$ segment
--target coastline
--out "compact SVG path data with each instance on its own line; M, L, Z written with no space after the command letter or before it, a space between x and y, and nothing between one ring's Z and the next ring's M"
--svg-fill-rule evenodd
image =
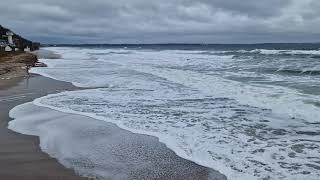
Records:
M5 102L0 104L1 118L0 135L1 133L0 143L1 147L5 147L0 150L0 167L2 167L0 171L0 177L13 180L17 179L28 179L32 180L43 179L85 179L76 175L74 171L63 166L55 159L42 152L39 146L39 138L35 136L22 135L8 129L8 122L12 120L8 115L10 110L16 106L24 103L33 101L35 99L49 94L53 94L65 91L77 90L78 88L69 83L55 80L31 73L30 77L17 77L6 80L2 80L4 85L0 90L0 101ZM138 162L148 164L148 168L128 172L133 176L129 179L212 179L226 179L225 176L209 168L201 166L177 156L173 151L168 148L156 138L151 136L135 134L119 128L111 123L99 122L114 134L106 137L112 143L108 152L114 152L113 147L121 145L127 148L123 150L117 148L117 155L112 154L117 159L119 153L125 155L131 154L135 155L140 154L138 157L134 157ZM98 121L91 118L85 117L78 115L69 115L74 118L84 118L91 121ZM127 163L131 164L132 156L127 156ZM114 169L120 168L111 166Z
M11 109L16 106L47 94L74 89L72 85L68 83L50 80L49 78L45 78L39 75L31 74L29 78L17 77L6 80L1 80L2 83L0 91L0 147L1 145L0 154L0 179L20 180L22 179L29 180L38 180L47 179L51 180L66 179L74 180L85 179L78 176L70 169L64 167L54 159L50 157L45 153L40 150L38 137L22 135L8 129L7 126L10 119L8 114Z

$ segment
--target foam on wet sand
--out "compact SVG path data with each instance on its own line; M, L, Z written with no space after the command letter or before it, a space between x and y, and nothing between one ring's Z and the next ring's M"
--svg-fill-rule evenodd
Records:
M16 107L10 111L10 116L15 119L9 123L9 128L21 133L40 137L40 146L43 151L48 153L50 156L58 159L60 163L69 168L73 168L77 173L83 176L92 178L97 177L100 179L197 179L205 179L222 180L227 179L223 175L213 170L199 166L177 156L163 144L154 142L158 141L155 137L133 134L119 128L114 125L87 117L79 115L64 113L47 108L37 106L32 103L27 103Z

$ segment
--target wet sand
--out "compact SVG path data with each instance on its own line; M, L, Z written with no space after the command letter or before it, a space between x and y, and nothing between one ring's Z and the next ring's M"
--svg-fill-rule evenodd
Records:
M18 82L18 84L10 87L0 89L0 179L8 179L12 180L28 179L32 180L43 179L82 179L73 172L73 171L62 166L55 159L51 158L40 150L38 137L23 135L19 134L7 129L7 124L10 119L8 115L9 110L18 105L29 102L38 97L67 90L75 90L76 88L72 84L58 81L36 75L32 75L29 79L16 79L11 83ZM129 179L176 179L191 180L211 179L216 180L225 179L225 177L216 171L196 164L190 161L181 158L154 137L143 135L134 134L127 131L123 130L112 124L100 121L93 124L91 123L97 120L82 116L56 112L60 114L55 119L56 121L63 120L62 118L75 119L78 121L83 121L84 127L92 126L92 128L103 128L102 132L106 132L104 143L109 143L104 150L108 160L118 163L110 163L110 168L111 179L114 179L122 173L129 174ZM81 129L70 129L70 132L82 130ZM115 175L113 170L118 170ZM47 111L54 111L47 108Z
M31 101L35 98L45 95L49 93L53 93L65 90L75 89L71 84L58 82L59 81L51 81L48 79L37 75L33 75L28 79L24 79L23 77L15 78L8 80L1 80L0 97L0 174L0 179L7 180L60 180L64 179L71 180L83 179L76 175L73 170L67 169L57 162L57 161L41 151L39 147L39 138L32 136L28 136L19 134L7 129L7 124L10 119L8 115L9 110L20 104Z

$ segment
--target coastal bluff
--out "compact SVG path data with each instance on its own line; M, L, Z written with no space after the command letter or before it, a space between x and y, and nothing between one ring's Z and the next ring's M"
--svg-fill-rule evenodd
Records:
M0 45L1 47L0 52L5 50L6 45L7 46L10 46L13 50L14 51L24 51L27 47L28 51L34 51L39 49L40 47L40 43L31 41L31 40L26 39L19 35L15 33L13 33L13 31L8 28L4 27L5 26L0 25ZM10 43L10 39L8 37L8 33L12 33L11 41Z
M38 60L37 56L35 52L28 52L30 51L34 51L39 49L41 43L36 43L26 39L19 35L12 32L11 30L0 25L0 48L1 46L0 53L0 79L2 80L9 79L17 77L22 77L28 75L28 70L32 67L37 65Z
M0 80L2 80L9 79L17 77L22 77L28 75L28 69L31 67L35 66L38 60L36 55L32 54L33 53L16 52L13 52L9 53L0 53Z

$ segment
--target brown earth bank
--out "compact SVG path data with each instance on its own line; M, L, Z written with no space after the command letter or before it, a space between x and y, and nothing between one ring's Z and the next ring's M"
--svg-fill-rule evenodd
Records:
M0 53L0 79L11 79L11 78L24 76L28 74L28 69L31 67L35 66L38 60L36 55L30 53L20 52L12 52L8 53Z
M28 70L32 67L37 66L44 66L44 64L40 63L38 63L38 60L37 55L31 53L21 52L0 52L0 89L4 87L4 86L8 87L13 82L9 80L11 79L19 77L25 77L29 76Z

